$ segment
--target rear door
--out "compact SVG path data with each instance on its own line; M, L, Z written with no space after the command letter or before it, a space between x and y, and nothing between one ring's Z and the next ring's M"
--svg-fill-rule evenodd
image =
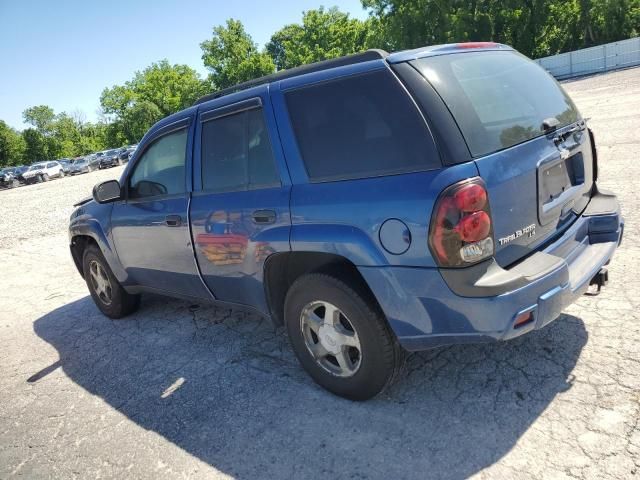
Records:
M503 266L513 263L564 231L589 202L593 180L593 162L588 131L574 104L557 82L538 65L514 51L480 51L429 57L413 61L412 65L429 81L443 99L456 121L488 190L495 237L496 259Z
M231 103L226 97L203 104L199 109L194 152L194 191L190 211L193 241L197 260L204 281L217 299L238 304L251 305L267 313L262 279L265 260L272 254L289 250L290 217L289 208L290 182L280 147L267 86L262 86L232 97Z

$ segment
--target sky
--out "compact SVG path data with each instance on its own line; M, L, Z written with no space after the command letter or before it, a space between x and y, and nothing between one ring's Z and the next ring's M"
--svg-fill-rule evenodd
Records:
M82 111L90 122L98 118L100 94L104 88L123 83L132 78L134 73L165 57L172 63L187 64L204 76L207 72L202 63L199 44L212 36L212 28L232 18L241 20L254 41L263 46L274 32L286 24L301 22L303 11L325 6L337 6L354 17L364 19L366 15L359 0L285 0L268 1L248 0L136 0L70 1L0 0L0 119L20 130L27 127L22 120L22 113L27 107L44 104L51 106L56 113Z

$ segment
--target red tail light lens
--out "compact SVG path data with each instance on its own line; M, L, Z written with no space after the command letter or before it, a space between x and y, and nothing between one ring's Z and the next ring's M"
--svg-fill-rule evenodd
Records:
M467 266L492 256L494 251L492 224L487 192L483 182L480 178L474 178L453 185L444 190L439 197L435 207L430 227L429 244L438 264L443 267L460 267Z
M464 212L476 212L483 209L485 207L487 200L487 193L483 186L478 184L470 183L457 190L454 196L455 203L458 209Z
M470 243L479 241L487 237L491 228L491 222L487 213L483 211L476 211L461 218L455 229L459 235L462 241Z

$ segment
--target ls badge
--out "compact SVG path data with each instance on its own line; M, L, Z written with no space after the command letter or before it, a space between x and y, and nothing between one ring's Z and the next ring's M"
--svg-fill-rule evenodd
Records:
M504 245L509 243L518 238L526 235L529 238L535 236L535 231L536 225L532 224L517 230L513 233L507 236L498 239L499 245Z

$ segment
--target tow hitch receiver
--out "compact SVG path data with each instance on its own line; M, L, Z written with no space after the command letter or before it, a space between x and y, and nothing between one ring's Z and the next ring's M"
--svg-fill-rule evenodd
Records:
M593 285L597 286L597 293L601 292L602 287L606 286L608 282L608 271L606 268L602 268L591 280L589 284L590 286Z

